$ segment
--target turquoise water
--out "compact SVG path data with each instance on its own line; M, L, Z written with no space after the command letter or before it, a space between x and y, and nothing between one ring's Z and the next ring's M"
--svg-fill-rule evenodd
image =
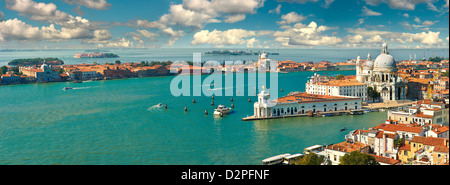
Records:
M322 118L295 118L248 122L241 121L242 118L253 114L253 104L257 97L233 96L235 108L233 113L223 118L215 118L212 114L214 108L211 104L211 97L195 97L197 104L192 103L194 97L173 97L170 92L170 83L174 77L144 78L89 82L80 84L66 83L32 84L0 87L0 164L108 164L216 165L259 165L262 159L284 153L297 153L306 147L317 144L330 144L344 141L345 132L338 131L345 126L350 130L375 126L386 120L386 113L373 113L360 116L346 116ZM313 75L312 71L279 75L279 87L284 89L284 95L292 91L304 91L307 77ZM231 105L230 97L216 97L215 104ZM331 75L343 74L352 75L354 71L327 72ZM159 103L168 104L168 109L153 107ZM61 91L65 87L75 87L73 91ZM210 115L204 116L205 109L209 111ZM189 109L188 113L183 112L186 105ZM249 103L249 98L254 102Z

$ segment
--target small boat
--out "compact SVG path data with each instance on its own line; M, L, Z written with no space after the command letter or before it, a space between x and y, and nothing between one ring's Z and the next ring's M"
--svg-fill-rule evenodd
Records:
M344 128L340 130L342 132L347 130L347 128L345 126Z
M72 90L74 89L71 87L65 87L64 86L63 91Z
M72 83L83 83L83 81L79 80L75 81Z
M219 105L216 109L215 108L214 115L218 115L222 116L228 114L231 110L231 108L229 108L223 105Z

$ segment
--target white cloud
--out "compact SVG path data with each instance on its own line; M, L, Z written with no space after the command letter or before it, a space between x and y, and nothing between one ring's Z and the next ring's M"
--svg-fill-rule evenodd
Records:
M357 26L358 26L364 23L365 22L365 18L361 18L357 20L359 21L358 22Z
M379 35L374 35L376 36L373 36L365 41L367 42L365 43L370 43L368 44L375 43L381 43L385 40Z
M97 46L101 48L128 48L133 46L133 42L130 41L124 38L116 38L118 39L108 41L107 43L98 44Z
M231 29L229 30L224 31L212 30L214 31L203 30L195 34L193 39L191 43L193 45L210 44L215 46L234 45L239 45L246 44L250 46L255 44L256 43L256 39L252 38L253 39L247 39L247 38L256 36L256 32L255 31L251 31L240 29Z
M376 12L369 9L365 6L363 6L363 15L368 16L381 16L382 14L383 13Z
M325 0L324 8L328 8L335 0Z
M363 43L364 39L363 41L364 37L361 35L350 35L352 36L347 36L346 39L349 43L356 44L354 43L358 44Z
M415 10L416 5L419 4L427 4L428 8L431 10L437 10L433 4L434 3L437 1L433 0L364 0L368 5L377 6L382 3L384 3L388 4L390 8L394 9L409 10Z
M71 4L76 4L80 5L93 9L104 10L109 8L110 6L111 8L111 4L110 4L105 0L61 0L67 3L73 5Z
M241 21L245 19L246 17L246 15L244 14L236 14L238 15L233 15L227 16L225 21L223 22L228 23L233 23Z
M277 7L277 8L274 9L269 11L269 13L273 13L280 14L281 12L282 5L280 3Z
M404 13L403 16L403 17L408 18L409 18L409 14L408 13Z
M318 46L335 45L339 43L343 42L342 39L334 36L327 36L322 34L323 32L335 28L331 28L326 26L318 26L313 20L309 25L305 25L300 23L295 24L294 26L287 29L283 31L278 31L273 34L273 37L275 37L275 41L278 42L283 46L287 47L298 46Z
M431 26L440 21L424 21L422 24L426 26Z
M47 27L44 26L40 28L31 26L16 18L0 22L0 32L4 41L18 40L23 41L39 41L43 40L54 41L59 41L77 39L99 41L106 39L110 36L109 31L105 30L99 30L93 31L81 28L70 28L62 27L61 29L57 30L53 24Z
M56 5L52 3L47 4L45 3L37 3L31 0L6 0L6 8L16 11L23 15L30 16L31 19L39 21L67 21L69 18L69 14L62 12L58 10Z
M3 21L4 19L4 14L1 10L0 12L0 21Z
M421 19L419 17L415 17L414 21L419 24L421 23Z
M277 24L286 24L297 23L302 21L306 19L307 18L303 16L298 14L295 12L290 12L290 13L283 15L282 16L282 21L278 21Z
M365 37L370 38L365 42L372 42L372 43L381 41L381 39L385 39L388 42L395 42L403 44L404 43L418 43L427 45L431 46L432 45L437 45L441 43L442 43L442 39L439 38L440 34L440 32L435 32L429 31L418 33L407 33L395 32L383 31L373 30L369 31L363 28L359 28L357 29L348 29L348 32L357 35L361 35Z

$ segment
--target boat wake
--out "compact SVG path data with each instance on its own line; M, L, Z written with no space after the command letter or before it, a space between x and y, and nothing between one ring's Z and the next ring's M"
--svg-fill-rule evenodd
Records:
M164 107L163 104L160 103L158 104L148 108L147 110L150 111L154 111L159 110Z
M73 90L81 90L94 88L96 87L79 87L77 88L73 88Z

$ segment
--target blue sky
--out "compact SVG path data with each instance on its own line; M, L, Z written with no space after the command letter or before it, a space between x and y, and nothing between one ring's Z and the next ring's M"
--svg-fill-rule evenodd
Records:
M158 47L169 48L206 48L210 47L225 48L379 48L382 42L386 41L394 48L449 48L449 9L448 0L281 0L154 0L150 1L132 0L0 0L0 49L13 48L18 49L41 48L150 48Z

